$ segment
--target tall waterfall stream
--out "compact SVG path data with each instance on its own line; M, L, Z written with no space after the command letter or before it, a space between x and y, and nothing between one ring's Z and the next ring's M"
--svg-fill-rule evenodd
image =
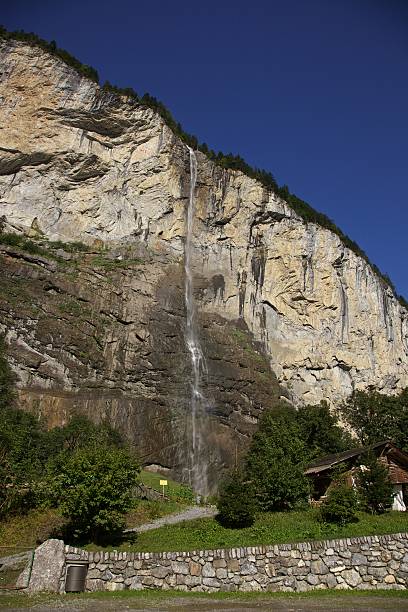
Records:
M185 340L189 352L192 368L190 406L191 410L187 418L188 423L187 432L189 449L188 456L188 477L190 484L195 492L206 495L208 491L208 469L207 454L204 444L204 432L206 428L208 419L206 413L206 399L201 390L202 377L206 370L205 358L199 341L196 318L196 307L194 297L192 265L193 245L193 225L195 213L195 192L197 176L197 161L194 151L188 146L190 161L190 185L186 224L185 253L185 289L186 323Z

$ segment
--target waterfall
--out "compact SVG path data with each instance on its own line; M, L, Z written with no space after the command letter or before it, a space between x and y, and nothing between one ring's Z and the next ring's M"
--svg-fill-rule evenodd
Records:
M190 162L190 185L186 224L185 251L185 289L186 323L185 339L190 358L192 368L190 404L190 412L187 417L188 425L188 438L187 442L189 446L188 471L188 479L195 492L205 495L208 489L207 474L207 465L206 450L203 443L204 433L206 425L206 400L201 390L201 383L202 377L206 370L205 358L199 341L196 320L196 308L193 290L192 256L193 252L193 225L195 213L195 191L197 175L197 161L194 151L188 146Z

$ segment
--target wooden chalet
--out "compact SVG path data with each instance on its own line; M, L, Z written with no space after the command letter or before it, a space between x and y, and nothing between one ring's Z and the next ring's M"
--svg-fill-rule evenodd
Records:
M354 485L354 475L356 471L364 462L363 455L369 451L373 452L387 468L394 490L394 497L393 510L406 511L408 504L408 454L398 448L391 441L384 441L365 447L358 447L343 452L325 456L307 466L304 473L313 483L313 491L311 503L318 503L324 500L328 489L333 481L334 475L338 475L336 469L340 464L344 464L348 482L350 486Z

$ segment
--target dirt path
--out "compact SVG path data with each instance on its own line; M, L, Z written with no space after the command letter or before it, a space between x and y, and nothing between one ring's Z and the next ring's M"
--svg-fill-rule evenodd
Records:
M181 512L171 514L155 520L150 523L147 523L138 527L127 529L124 532L142 532L158 528L167 525L176 524L184 521L188 521L200 518L211 517L215 516L217 513L217 509L212 506L207 507L195 506L187 509Z

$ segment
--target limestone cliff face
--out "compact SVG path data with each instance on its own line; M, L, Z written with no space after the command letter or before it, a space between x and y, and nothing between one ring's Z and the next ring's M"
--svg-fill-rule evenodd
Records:
M165 401L168 370L172 397L184 397L188 378L188 363L183 344L183 262L186 210L190 182L188 149L150 108L105 92L48 53L18 42L0 45L0 206L8 227L64 241L75 240L111 248L111 257L142 258L138 269L115 269L110 287L90 254L77 263L80 279L68 285L67 271L51 269L32 262L30 270L39 265L44 282L34 288L37 308L65 292L75 299L82 294L90 311L126 329L117 334L102 321L98 347L99 365L92 371L68 357L67 345L56 346L59 330L39 329L41 317L29 313L7 322L10 342L15 346L14 367L20 373L22 394L30 404L33 394L44 394L62 406L64 393L90 393L90 380L97 381L100 398L109 389L157 402L158 395ZM319 226L303 222L286 203L240 172L223 170L197 152L198 174L196 197L194 281L202 334L210 362L208 385L217 410L230 414L225 423L231 426L232 414L238 415L233 428L244 429L243 422L256 422L257 414L268 402L265 388L258 397L254 390L261 387L250 371L253 363L240 364L240 355L246 353L268 361L280 384L295 401L312 403L324 398L337 403L353 391L373 385L388 392L408 385L408 314L366 262L344 246L338 236ZM14 278L27 276L27 260L4 253L8 267L18 265ZM245 379L246 383L226 399L228 382ZM166 363L160 341L174 352L174 363ZM57 274L60 286L47 291L44 284ZM34 353L38 351L38 368L28 364ZM272 385L273 373L260 370ZM122 419L127 410L118 407ZM238 341L245 337L246 350ZM148 378L155 371L156 383ZM164 385L160 392L157 379Z

